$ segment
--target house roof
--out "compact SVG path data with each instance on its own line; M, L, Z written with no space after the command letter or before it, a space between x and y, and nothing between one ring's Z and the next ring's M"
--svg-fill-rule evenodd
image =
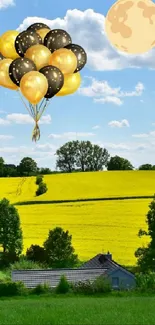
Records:
M106 273L110 275L115 271L119 269L120 269L124 272L129 275L134 276L134 274L128 271L123 267L110 258L105 254L97 254L97 255L82 265L81 268L102 268L107 269Z

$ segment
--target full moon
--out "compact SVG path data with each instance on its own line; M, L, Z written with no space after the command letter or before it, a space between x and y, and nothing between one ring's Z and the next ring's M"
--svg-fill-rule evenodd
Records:
M155 46L155 4L150 0L118 0L110 9L107 14L105 21L105 30L107 37L112 45L119 50L131 54L141 54L147 52Z

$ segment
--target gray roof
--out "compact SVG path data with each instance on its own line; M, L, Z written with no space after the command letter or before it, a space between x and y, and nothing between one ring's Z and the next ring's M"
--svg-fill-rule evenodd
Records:
M96 256L91 259L87 262L82 265L81 268L100 268L107 269L106 274L111 274L115 271L119 269L120 269L129 275L135 276L130 272L128 271L123 267L110 258L109 258L107 254L97 254Z
M74 283L81 281L84 282L87 280L94 281L97 277L105 274L106 270L102 268L93 268L91 269L73 269L41 270L16 270L12 271L12 281L16 282L18 281L22 281L28 289L29 288L33 288L40 284L48 283L51 287L56 287L58 284L62 275L65 275L68 281Z

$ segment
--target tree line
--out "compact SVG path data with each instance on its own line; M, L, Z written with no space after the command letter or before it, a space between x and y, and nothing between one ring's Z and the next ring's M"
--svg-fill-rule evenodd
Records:
M4 159L0 156L0 177L4 177L35 176L40 174L43 175L62 172L67 173L77 172L100 171L106 169L110 171L115 170L136 170L132 164L129 160L119 156L118 155L111 157L107 149L103 148L96 144L93 144L89 141L69 141L60 147L55 153L56 157L56 169L57 170L53 171L49 168L38 168L37 164L32 158L28 157L24 157L21 161L17 166L13 164L5 164ZM147 163L139 166L138 170L155 170L155 165Z

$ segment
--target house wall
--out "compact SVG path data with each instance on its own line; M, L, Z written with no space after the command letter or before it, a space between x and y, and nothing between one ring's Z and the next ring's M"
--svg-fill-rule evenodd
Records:
M99 276L103 275L104 274L106 270L102 268L102 269L96 268L98 269L71 269L51 270L30 270L12 271L12 282L16 282L20 281L24 283L27 288L33 288L40 284L48 283L51 287L56 287L58 284L62 275L65 275L68 281L68 282L75 283L81 281L85 282L84 281L88 280L93 281Z
M114 271L108 276L113 288L113 289L117 289L119 286L119 289L123 288L126 289L130 288L128 289L134 288L136 284L134 275L131 274L131 275L123 270L118 268L118 269Z

